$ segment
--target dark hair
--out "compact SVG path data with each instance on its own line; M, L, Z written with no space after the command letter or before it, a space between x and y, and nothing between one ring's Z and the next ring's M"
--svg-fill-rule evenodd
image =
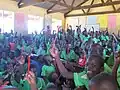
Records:
M46 90L50 90L49 89L53 90L57 90L57 86L53 83L49 83L51 84L47 85Z
M98 90L117 90L118 86L117 87L117 83L113 76L107 73L101 73L91 79L89 83L89 85L95 85L97 89ZM99 86L98 87L98 85L99 85Z
M21 55L21 51L18 49L16 49L15 52L15 57L19 57Z

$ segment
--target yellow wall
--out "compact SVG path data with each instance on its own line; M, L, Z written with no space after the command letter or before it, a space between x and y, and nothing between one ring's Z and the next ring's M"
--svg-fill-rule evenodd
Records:
M0 0L0 9L3 10L7 10L15 12L22 12L26 15L30 15L28 14L33 15L43 16L43 18L46 13L47 15L46 10L46 9L41 8L33 6L29 6L22 8L19 9L17 6L17 2L10 0ZM62 20L62 24L64 28L64 14L60 13L53 13L55 14L50 14L52 17L53 18L57 19Z

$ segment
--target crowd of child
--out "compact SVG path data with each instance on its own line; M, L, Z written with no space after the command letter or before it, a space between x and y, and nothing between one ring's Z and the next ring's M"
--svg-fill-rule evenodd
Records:
M120 55L119 51L120 49L120 44L119 35L111 34L109 33L107 29L104 31L94 31L94 29L92 26L92 30L87 30L85 27L83 33L81 30L81 26L79 26L76 31L71 28L66 30L66 32L63 30L59 28L58 33L52 33L51 35L50 30L48 26L47 30L43 32L39 34L38 35L36 31L35 34L27 35L22 36L21 34L19 35L11 30L11 33L1 33L1 29L0 32L0 90L119 90L120 82L120 66L119 68L120 60Z

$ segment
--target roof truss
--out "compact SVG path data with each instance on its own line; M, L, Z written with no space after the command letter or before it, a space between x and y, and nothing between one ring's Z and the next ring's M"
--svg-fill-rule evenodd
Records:
M81 2L76 6L74 4L76 0L72 0L72 1L71 5L68 4L66 0L30 0L30 2L28 3L23 3L27 0L19 0L18 4L19 8L21 8L31 5L36 5L38 3L45 2L49 2L54 4L52 6L48 8L47 13L50 14L48 13L53 13L66 11L68 12L64 13L64 15L65 17L76 16L92 15L101 14L116 13L120 13L120 8L116 9L115 5L116 5L120 4L120 0L115 1L113 0L107 0L105 3L105 0L99 0L102 2L98 3L93 3L97 0L91 0L91 3L88 5L84 5L85 3L89 1L90 0L84 0L83 2L79 1ZM113 10L109 11L97 12L90 12L91 10L91 8L103 7L106 6L112 6ZM82 10L83 13L81 14L71 14L69 13L75 10ZM53 10L53 8L57 5L59 5L66 8L67 9L61 9ZM87 11L84 10L86 9Z

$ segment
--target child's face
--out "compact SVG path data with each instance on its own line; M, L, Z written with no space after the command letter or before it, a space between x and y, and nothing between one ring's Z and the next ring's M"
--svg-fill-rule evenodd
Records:
M32 70L30 71L34 72L35 76L37 76L37 71L35 67L30 69Z
M94 60L88 60L86 65L87 73L88 78L90 79L95 76L101 72L101 68L99 62L98 61L93 59Z

